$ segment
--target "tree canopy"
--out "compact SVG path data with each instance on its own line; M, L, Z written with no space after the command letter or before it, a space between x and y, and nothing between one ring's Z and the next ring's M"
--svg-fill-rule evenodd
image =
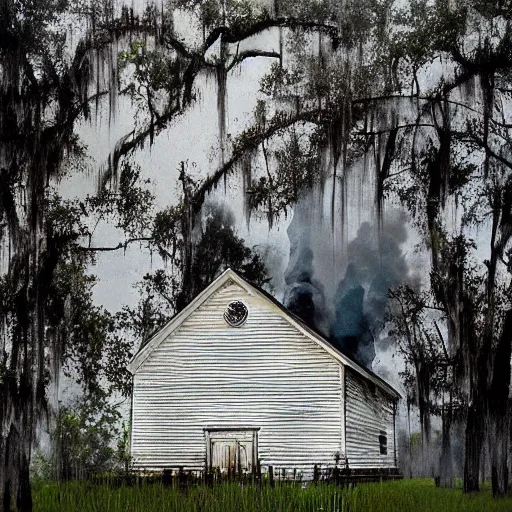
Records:
M375 209L375 226L382 226L387 204L394 203L407 211L431 259L426 288L429 304L439 309L448 355L458 363L453 367L465 410L466 438L465 491L478 490L480 459L485 441L490 449L494 493L498 495L507 491L508 405L512 327L511 283L512 261L512 173L510 105L511 94L512 24L510 2L483 0L416 0L407 3L379 0L333 2L328 0L253 2L238 0L175 1L160 5L151 3L138 8L97 0L5 0L0 7L0 242L2 252L0 346L0 466L6 468L0 479L3 509L31 510L28 469L37 422L47 407L47 390L66 360L80 363L87 386L94 385L97 369L87 364L104 358L113 329L111 315L90 301L91 278L85 272L99 252L119 251L136 242L156 252L172 266L170 277L154 276L151 286L159 287L160 298L171 285L175 311L224 264L234 262L259 279L266 277L262 263L235 233L230 222L210 219L202 230L209 193L236 173L244 176L245 215L266 215L270 227L292 209L308 190L330 183L332 220L340 201L342 222L348 213L347 179L362 166ZM220 158L196 180L184 163L179 171L180 200L157 212L147 187L132 157L149 146L199 100L198 80L206 75L216 82ZM83 170L86 152L77 123L90 119L106 103L114 124L117 105L126 98L132 103L133 125L118 140L108 160L97 169L98 193L81 200L63 200L58 193L58 178ZM228 78L249 59L271 59L250 123L236 135L226 132L226 95ZM94 233L98 222L113 223L123 235L110 246L95 246ZM276 34L278 44L260 45L257 36ZM482 229L489 235L484 246L475 239ZM179 27L186 22L186 35Z

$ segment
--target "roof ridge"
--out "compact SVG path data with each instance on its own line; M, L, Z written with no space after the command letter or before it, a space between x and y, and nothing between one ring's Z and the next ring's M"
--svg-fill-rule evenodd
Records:
M332 350L344 358L361 374L366 374L377 381L381 388L384 387L387 391L391 390L397 398L402 395L392 386L370 369L363 366L334 344L323 334L317 330L311 327L299 317L291 311L268 292L259 286L251 282L240 273L228 266L224 271L190 301L185 308L175 314L143 344L139 348L132 358L128 366L132 374L136 369L134 364L141 353L153 342L157 345L161 343L165 337L157 343L156 341L162 332L176 321L180 315L187 317L192 311L187 314L187 310L204 295L205 302L209 297L208 293L215 288L215 284L225 280L231 279L230 273L255 290L276 306L296 324L310 336L316 338L320 338L320 342L325 344ZM240 284L235 279L234 284ZM137 368L144 362L142 361Z
M393 387L372 370L366 367L345 353L342 349L337 346L319 330L310 326L300 317L291 311L268 292L259 286L252 283L245 278L238 272L232 269L232 272L252 286L279 307L284 312L291 317L304 328L310 331L317 336L319 336L333 348L343 354L343 356L376 378L399 394Z

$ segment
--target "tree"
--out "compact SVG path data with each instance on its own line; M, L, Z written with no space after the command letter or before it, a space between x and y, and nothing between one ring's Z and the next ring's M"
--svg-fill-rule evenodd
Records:
M398 10L390 0L367 0L357 3L275 1L271 7L240 0L177 0L161 11L150 5L141 13L103 1L41 0L26 2L5 1L0 8L0 54L3 76L0 92L0 169L3 185L0 203L1 236L7 269L2 278L2 347L0 424L5 435L0 441L0 492L4 509L9 510L14 500L20 510L31 510L28 470L35 424L44 407L48 368L44 356L50 287L59 264L75 257L89 259L99 251L123 250L130 243L141 243L180 265L176 269L183 290L193 290L193 264L203 207L210 191L237 169L245 174L247 212L258 207L272 220L292 207L304 189L331 176L342 185L353 163L363 160L374 174L377 221L381 218L385 193L392 189L417 218L432 255L432 289L446 316L448 349L460 357L458 379L466 386L467 432L465 490L476 490L484 417L496 441L492 459L495 495L505 492L508 378L503 362L510 350L508 290L500 277L510 270L510 125L506 116L510 92L510 13L504 6L483 0L413 2ZM220 147L220 165L197 183L181 167L182 200L141 225L124 200L134 187L123 171L133 153L150 143L195 102L197 76L210 74L217 79ZM105 102L113 112L118 98L130 97L137 111L132 129L119 140L101 175L99 197L110 198L111 209L99 205L98 213L107 222L114 212L126 237L109 247L97 247L82 237L93 233L93 227L82 228L80 203L71 206L57 234L47 202L48 187L64 172L77 172L82 149L74 126ZM274 65L260 86L266 99L256 107L254 124L230 139L225 131L226 85L229 73L251 58L273 59ZM491 251L485 267L473 266L470 228L479 223L476 197L485 200L490 212ZM281 33L280 49L255 49L238 44L274 28ZM197 30L183 43L172 22L175 8L196 21ZM458 200L463 212L455 237L447 224L446 208ZM426 85L421 77L440 63L440 78ZM49 352L59 356L64 336L53 339ZM67 22L79 26L79 38L67 38ZM332 187L333 216L337 187ZM83 208L95 208L92 198ZM53 374L61 362L56 356Z
M480 455L487 432L491 456L494 495L506 493L508 471L506 464L510 375L510 343L508 323L510 303L510 205L511 162L509 152L511 126L506 113L510 105L510 13L500 5L477 0L456 2L413 2L402 8L384 9L390 20L366 32L360 44L360 53L366 61L359 81L352 78L347 46L356 44L357 38L344 45L340 63L335 52L327 58L320 50L318 58L304 59L293 71L276 66L268 82L270 92L284 101L300 96L301 105L322 104L322 113L316 126L329 125L323 135L331 152L334 174L338 163L345 174L351 162L366 155L371 147L374 152L377 212L379 216L386 193L395 196L409 209L431 255L431 288L436 306L443 311L447 330L447 350L457 363L454 377L464 393L466 412L466 450L464 490L473 491L479 488ZM488 227L490 252L486 259L479 258L472 236L479 227ZM440 79L427 82L421 76L437 67ZM304 76L308 65L322 71ZM373 85L378 76L382 87ZM382 57L371 59L377 50ZM321 82L321 77L328 77L328 84ZM360 24L365 16L356 19Z
M232 214L227 210L218 206L210 206L205 225L199 239L194 248L194 257L191 269L191 281L187 288L184 287L185 281L176 278L173 268L159 269L144 276L143 280L136 285L141 297L137 306L133 308L125 306L119 314L119 326L130 334L135 340L134 346L147 342L152 335L168 321L173 314L177 313L224 271L229 268L241 273L245 278L257 285L264 285L270 281L260 254L245 245L245 241L237 236L234 230L234 220ZM180 262L176 259L175 265Z
M54 464L58 479L66 480L77 479L110 472L119 468L123 462L111 444L119 435L118 425L120 413L103 397L99 401L97 397L93 400L80 398L70 405L60 408L54 435L56 439L55 443L58 448L54 454Z
M114 26L107 32L103 23L109 16L108 8L100 12L101 3L82 6L66 1L43 0L34 2L17 2L6 0L0 7L0 58L3 82L0 87L0 137L2 144L0 171L3 186L0 203L0 235L4 257L1 286L2 290L0 390L0 422L2 433L0 440L0 498L3 510L10 511L14 505L20 510L31 510L32 506L28 471L36 425L46 406L45 394L50 372L59 371L62 336L46 337L46 328L63 320L64 310L53 311L51 305L63 298L51 295L57 270L72 259L71 251L78 267L83 264L83 255L78 254L77 241L82 234L75 208L58 209L48 192L52 182L67 169L73 168L81 154L81 146L74 130L74 123L80 118L90 116L90 105L109 92L98 87L91 95L92 56L112 40ZM73 22L86 15L97 21L75 48L72 54L68 53L64 19ZM122 31L123 27L118 24L116 30ZM49 351L51 362L45 356Z
M401 164L406 170L398 182L397 192L416 217L431 254L431 287L436 303L444 311L448 336L448 348L457 362L455 378L465 393L466 417L466 452L463 489L470 491L478 490L481 451L486 435L490 450L494 495L506 493L508 478L504 452L507 452L509 365L500 362L510 354L510 336L506 322L509 314L510 270L506 256L511 241L510 200L511 167L506 148L510 137L504 110L509 100L507 85L509 79L508 28L501 32L496 41L491 42L489 28L500 20L509 28L510 21L506 11L487 2L461 2L453 6L442 4L431 6L423 3L413 4L406 19L414 28L415 37L423 30L432 31L431 45L407 47L411 40L405 34L400 58L419 69L426 62L440 57L447 60L458 71L451 80L425 94L414 84L418 108L414 128L406 136L410 150L402 155ZM489 226L489 254L485 260L478 259L473 239L475 228ZM472 31L482 37L472 49L465 48L464 41ZM451 209L459 214L453 223L447 213ZM471 92L468 83L480 87Z
M150 112L150 126L141 130L130 140L124 139L113 156L110 175L116 178L121 156L144 141L147 136L153 137L181 108L192 100L192 83L197 72L208 65L200 52L190 52L172 36L171 30L162 39L155 28L155 10L149 7L141 18L126 8L115 14L112 3L41 0L34 2L16 2L8 0L0 8L2 83L0 94L0 106L2 151L0 165L3 187L0 209L2 245L8 249L7 271L2 278L2 362L0 380L2 401L0 421L3 434L0 440L0 465L5 468L0 479L0 491L3 509L10 510L14 501L20 510L31 510L28 474L31 447L36 421L45 405L46 367L44 356L48 294L59 262L68 256L70 249L90 255L103 248L81 247L75 243L80 234L72 233L56 237L46 200L48 185L63 172L73 168L73 158L79 158L81 147L74 130L75 121L87 117L103 97L108 97L113 106L117 93L117 67L105 65L105 59L113 61L117 40L137 34L148 34L165 46L170 55L165 76L159 71L158 52L139 52L137 45L121 55L121 67L124 61L135 66L134 80L145 79L144 72L150 72L143 99ZM85 19L88 27L76 46L70 47L64 21L81 25ZM169 99L164 112L155 112L151 88L168 93ZM59 370L61 348L55 344L51 348L54 372ZM121 93L136 94L142 90L129 85ZM169 19L162 19L160 27L169 27ZM104 71L108 78L105 84L98 76ZM73 227L77 218L67 218ZM122 248L132 238L114 248ZM144 60L139 67L138 55Z
M455 403L461 398L454 380L454 360L449 354L438 323L443 321L442 312L436 307L428 293L420 292L409 285L401 285L389 292L390 299L388 317L390 328L388 335L394 338L406 364L402 376L403 381L407 394L408 415L411 406L416 406L419 410L421 458L429 474L439 474L441 487L453 487L453 468L451 438L451 427L456 409ZM431 452L432 431L431 416L441 416L442 426L440 459L436 465ZM437 473L435 466L440 469Z

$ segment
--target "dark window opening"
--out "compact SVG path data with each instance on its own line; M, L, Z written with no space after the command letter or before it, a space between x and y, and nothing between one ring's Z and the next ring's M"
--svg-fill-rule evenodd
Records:
M379 440L380 450L380 454L383 455L387 455L387 436L385 431L380 431Z
M240 301L232 301L228 306L224 314L224 318L227 323L233 327L240 327L246 321L248 314L248 310L246 305Z

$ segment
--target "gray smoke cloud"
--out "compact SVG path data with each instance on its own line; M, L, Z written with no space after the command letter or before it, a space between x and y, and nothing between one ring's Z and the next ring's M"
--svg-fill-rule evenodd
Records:
M290 311L298 316L312 328L319 329L323 322L326 312L324 292L323 287L320 282L314 279L313 252L311 248L311 237L310 233L311 225L309 206L303 202L299 202L294 212L294 216L287 230L290 243L290 259L285 275L286 288L284 298L284 304Z
M338 254L338 266L345 269L344 276L337 284L328 281L329 276L324 277L323 282L314 276L325 275L325 269L315 268L315 252L325 250L319 241L323 227L315 225L322 220L315 217L308 201L300 201L287 231L290 243L290 259L285 275L286 289L284 299L285 306L305 321L309 326L322 332L341 350L364 366L371 368L375 355L375 342L379 335L385 320L388 290L407 280L408 268L400 246L407 240L406 215L397 213L387 214L381 227L367 222L361 224L356 236L348 245L346 249ZM326 297L325 289L332 289L332 297Z
M344 277L340 282L336 293L334 319L331 325L330 338L342 350L364 366L371 367L375 354L375 342L382 328L385 318L388 290L407 280L408 268L400 246L407 240L406 221L404 214L391 217L389 215L381 229L369 223L363 223L359 229L356 237L347 247L347 257L348 263Z

